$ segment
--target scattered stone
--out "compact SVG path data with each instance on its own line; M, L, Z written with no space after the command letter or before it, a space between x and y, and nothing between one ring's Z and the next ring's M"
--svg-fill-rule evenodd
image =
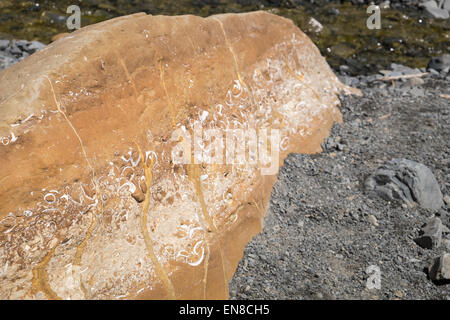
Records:
M9 40L0 40L0 50L4 50L9 46L10 42Z
M372 215L369 215L368 218L371 223L376 226L379 226L378 222L376 217Z
M450 70L450 54L445 54L440 56L431 58L431 59L428 64L427 68L430 69L435 70L439 72L448 73ZM428 71L432 72L431 70Z
M346 65L341 65L339 68L341 72L345 72L346 73L350 71L350 67Z
M450 206L450 196L449 195L445 195L443 198L444 202L448 205Z
M339 137L333 137L335 138L329 137L325 139L321 146L324 151L343 151L344 149L344 142L343 144Z
M358 76L358 86L364 90L364 98L342 98L343 123L334 125L331 136L335 142L339 136L349 150L344 153L337 152L338 156L331 158L328 152L312 155L292 155L286 160L278 178L277 186L272 193L270 213L265 218L263 233L255 237L245 250L245 256L264 253L268 260L263 262L258 260L245 271L241 262L237 273L231 282L230 288L241 290L247 285L249 274L255 279L248 299L316 299L315 292L323 292L326 300L330 297L338 299L416 299L441 300L449 296L449 286L433 285L422 269L434 258L450 250L444 246L450 243L450 235L445 235L443 227L441 247L434 250L422 249L412 240L417 237L421 226L428 222L435 212L422 208L415 202L405 206L393 205L379 199L369 199L363 196L358 179L351 179L350 184L341 184L342 176L360 178L362 173L372 173L388 160L402 157L424 163L431 169L441 185L442 193L450 195L450 178L447 146L448 100L439 96L448 88L448 80L426 76L426 99L414 99L410 91L400 92L401 83L396 82L394 90L389 92L381 86L382 82L368 83L365 76ZM381 273L381 288L376 290L361 290L367 283L368 276L363 271L371 265L378 266ZM292 255L282 264L276 263L286 250ZM378 219L379 227L374 227L368 219L370 213ZM449 209L444 207L439 211L442 224L450 226L441 211ZM292 203L296 204L295 214L285 214ZM350 216L351 212L359 212L362 219L357 220ZM267 284L272 288L269 295L263 291ZM401 290L403 298L395 297L395 290ZM273 225L281 225L281 232L273 230ZM298 221L305 221L303 229L298 228ZM383 121L377 121L378 117L389 114ZM371 275L377 275L377 269L373 267ZM320 273L319 279L313 278L315 273ZM425 123L434 124L429 126L420 126ZM368 118L375 119L369 125ZM334 271L327 271L329 265Z
M38 41L32 41L27 44L26 50L29 52L33 53L45 47L46 46L42 43Z
M383 76L387 77L391 75L392 71L390 70L386 70L382 69L384 70L379 70L379 74L380 72Z
M416 68L411 68L407 66L405 66L401 64L392 63L390 66L392 70L390 76L398 75L396 76L402 75L406 75L417 74L421 73L421 70Z
M429 273L430 279L434 281L443 281L447 282L450 281L450 253L446 253L441 256L435 259L429 267L428 271Z
M390 1L385 1L383 2L378 6L382 9L389 9L390 7Z
M396 297L401 298L403 298L404 295L402 291L398 290L397 289L394 293Z
M442 225L442 234L448 234L450 233L450 229L446 226L443 224Z
M6 49L6 51L12 54L17 56L22 54L23 50L13 41L10 45L9 48Z
M420 237L413 239L417 244L423 248L428 249L432 249L440 247L441 243L443 226L441 221L438 217L434 217L424 226L420 232Z
M317 33L321 32L323 30L323 26L320 22L315 19L311 17L309 21L310 26L311 26L313 31Z
M424 84L426 82L422 79L417 77L418 78L411 78L407 80L407 82L410 86L414 87L412 86L420 86Z
M15 40L10 41L8 40L0 40L0 70L8 67L20 61L39 50L46 46L45 45L37 41Z
M19 48L23 49L26 48L28 42L24 40L18 40L17 42L16 40L16 44Z
M450 231L446 231L448 230L447 226L450 226L450 213L449 213L444 209L442 208L438 210L439 211L435 214L441 219L443 226L443 233L449 233Z
M12 65L18 61L15 57L12 56L8 53L0 51L0 70L8 67Z
M330 13L330 14L338 16L340 13L339 9L335 8L332 8L327 11Z
M444 9L439 8L437 3L435 2L437 1L431 0L433 1L428 1L419 5L423 7L426 12L432 17L436 19L448 19L450 15L448 11Z
M408 203L417 202L422 208L437 210L443 205L442 194L436 179L430 169L424 165L407 159L396 159L389 161L379 168L365 180L365 188L370 192L374 193L388 201L398 200Z
M419 74L425 72L418 68L412 68L400 64L392 63L390 66L391 70L379 70L379 73L383 75L383 78L399 77L403 76ZM405 82L411 87L419 86L424 84L424 80L419 77L415 77L411 78L401 78L397 80ZM404 88L405 90L409 90L408 88Z
M442 243L446 250L450 251L450 239L442 239Z
M434 76L440 76L440 73L436 70L432 68L428 69L429 73Z

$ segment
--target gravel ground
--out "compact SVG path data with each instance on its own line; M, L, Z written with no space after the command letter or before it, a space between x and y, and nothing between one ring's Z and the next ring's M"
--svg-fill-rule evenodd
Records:
M41 49L45 47L45 45L37 41L16 40L12 40L0 39L0 70L4 69L24 59L30 55Z
M273 189L263 231L248 244L235 276L230 283L230 299L450 299L450 284L437 285L428 278L426 269L432 259L450 250L444 239L440 248L430 250L421 248L413 241L423 224L434 215L440 216L444 225L450 227L450 207L445 205L438 211L425 210L417 206L387 201L369 195L364 189L364 180L380 165L394 158L405 158L419 162L429 167L435 175L444 196L450 194L450 100L440 95L450 93L450 76L428 75L421 81L395 81L394 85L372 80L376 77L341 78L362 89L364 97L341 97L344 122L333 127L330 138L324 142L325 152L313 155L291 154L286 160L278 175L278 180ZM380 289L366 287L369 277L376 274L367 268L371 266L378 267L381 275ZM450 239L450 234L444 233L443 238Z

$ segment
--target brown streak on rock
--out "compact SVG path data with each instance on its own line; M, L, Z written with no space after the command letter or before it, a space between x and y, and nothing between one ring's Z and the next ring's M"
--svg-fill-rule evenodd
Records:
M47 298L47 299L52 300L62 300L52 289L49 284L48 279L47 271L46 270L47 266L51 259L58 244L56 244L46 255L38 265L34 267L32 272L33 274L32 284L31 286L30 293L34 295L39 292L43 292Z
M167 292L167 296L171 299L176 299L174 287L162 265L159 262L157 257L154 252L152 241L147 228L147 222L148 212L150 197L150 189L152 182L152 168L154 160L152 157L150 165L146 165L146 160L138 144L135 141L135 144L143 160L143 164L145 175L147 191L142 207L140 218L141 229L149 256L154 264L156 272L159 278L163 283L165 287Z

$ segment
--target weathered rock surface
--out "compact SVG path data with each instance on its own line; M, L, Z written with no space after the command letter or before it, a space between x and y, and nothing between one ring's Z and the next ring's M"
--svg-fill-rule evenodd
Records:
M429 268L429 275L431 280L436 281L449 282L450 280L450 253L446 253L441 256L435 259Z
M437 57L433 57L429 62L427 67L435 70L439 72L448 73L450 70L450 54L446 54Z
M420 236L414 239L415 242L423 248L432 249L440 247L442 238L443 225L441 220L437 216L428 221L426 225L422 228Z
M52 299L179 298L202 299L227 298L228 282L235 270L245 245L260 229L276 174L263 175L260 162L249 161L235 165L196 161L192 164L174 164L170 153L181 144L189 156L189 140L180 134L178 128L190 133L197 124L204 129L224 130L236 128L280 130L280 161L290 152L315 153L334 122L341 120L336 93L340 91L353 92L337 80L314 44L289 20L262 12L213 16L205 19L193 16L164 17L139 14L118 18L86 27L58 40L21 62L0 72L0 155L3 161L0 170L0 299ZM206 150L212 145L207 140L201 147Z
M443 197L439 185L430 169L424 165L407 159L395 159L388 162L379 168L371 175L366 179L365 186L368 191L375 193L386 200L397 200L409 203L416 202L421 206L425 208L437 210L443 205Z
M433 0L423 3L419 5L424 8L427 13L432 17L438 19L448 19L449 17L449 13L447 9L443 7L444 8L439 7L437 2Z

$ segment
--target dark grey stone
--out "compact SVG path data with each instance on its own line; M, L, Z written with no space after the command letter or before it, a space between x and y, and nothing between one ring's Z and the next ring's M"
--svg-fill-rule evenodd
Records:
M430 249L439 248L441 245L443 226L442 222L438 217L434 217L429 221L425 225L420 232L420 236L413 240L420 246L426 249Z
M374 193L389 201L396 200L403 201L408 203L417 202L422 208L437 210L443 205L443 199L441 191L436 179L430 169L424 165L407 159L395 159L388 162L379 168L365 180L365 187L369 192Z
M0 70L8 67L24 59L30 55L41 49L45 47L45 45L38 41L16 40L8 41L10 40L0 40Z

